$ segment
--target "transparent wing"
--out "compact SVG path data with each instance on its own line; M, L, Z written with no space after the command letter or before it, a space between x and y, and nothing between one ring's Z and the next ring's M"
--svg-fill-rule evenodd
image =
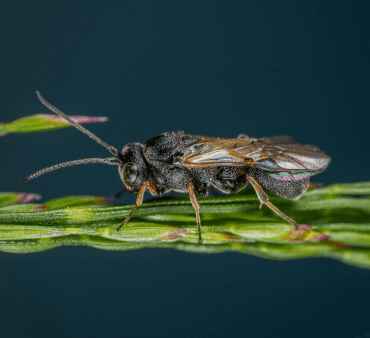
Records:
M330 157L316 147L311 145L305 145L297 142L292 138L288 136L280 136L258 139L249 138L233 139L219 139L196 136L199 142L187 148L181 159L181 164L186 167L199 168L213 166L253 166L261 170L268 172L271 177L280 180L300 180L318 173L324 171L330 162Z

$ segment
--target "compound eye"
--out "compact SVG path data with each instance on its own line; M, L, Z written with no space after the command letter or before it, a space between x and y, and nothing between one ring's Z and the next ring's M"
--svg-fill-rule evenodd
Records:
M133 167L128 167L126 170L126 177L125 177L128 184L132 184L137 180L138 174L138 170L136 166L131 166Z
M132 166L134 167L129 167L126 171L126 177L128 182L130 183L134 183L136 180L138 175L138 171L136 166Z

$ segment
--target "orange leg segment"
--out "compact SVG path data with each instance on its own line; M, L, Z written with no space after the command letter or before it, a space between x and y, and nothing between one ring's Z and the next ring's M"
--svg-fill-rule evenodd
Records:
M299 230L299 227L295 221L284 214L275 206L270 202L268 196L257 181L252 177L251 176L247 176L248 181L249 181L255 190L260 201L261 202L260 207L264 204L267 206L278 215L289 222L294 226L295 230Z
M196 215L196 220L198 228L199 240L200 245L202 243L201 230L201 224L199 212L199 205L197 201L196 196L194 192L194 185L192 182L188 184L188 187L189 195L193 208L195 209Z
M135 209L142 204L144 195L147 189L154 195L158 195L157 191L157 187L155 186L153 182L150 182L148 181L141 187L139 192L138 193L137 198L135 204L133 208L125 220L117 229L118 232L121 228L123 226L128 222L132 215Z

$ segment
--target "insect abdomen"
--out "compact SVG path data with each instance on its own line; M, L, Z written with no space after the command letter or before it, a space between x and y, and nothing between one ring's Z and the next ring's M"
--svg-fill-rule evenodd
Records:
M285 181L275 179L270 176L270 173L260 170L253 168L248 169L248 174L257 180L260 185L267 190L277 195L290 200L294 200L299 198L307 190L309 183L309 177L297 181L293 180L289 180Z

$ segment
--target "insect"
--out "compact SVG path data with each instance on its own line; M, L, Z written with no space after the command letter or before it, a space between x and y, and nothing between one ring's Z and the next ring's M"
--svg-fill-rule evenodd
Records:
M208 187L215 188L225 193L236 193L243 189L249 183L253 186L260 201L260 208L264 204L284 219L292 224L295 229L299 229L296 222L284 214L270 202L264 188L284 198L292 200L298 199L308 188L310 177L325 170L329 164L331 159L317 147L296 142L292 137L282 136L259 138L253 138L242 134L233 139L206 137L186 134L182 131L167 132L152 138L143 144L137 143L129 143L124 146L121 152L106 143L86 129L72 120L62 112L43 99L39 92L36 92L39 100L50 110L67 120L75 127L106 148L114 156L107 158L90 158L61 163L39 170L21 181L28 181L45 173L68 166L91 163L103 163L111 165L116 165L125 188L114 197L118 198L126 191L137 194L135 205L122 224L118 227L117 232L128 222L136 208L142 204L144 195L147 190L154 196L160 196L172 190L179 192L188 192L193 207L195 211L199 237L199 243L202 243L201 228L201 223L196 193L204 197L208 195Z

